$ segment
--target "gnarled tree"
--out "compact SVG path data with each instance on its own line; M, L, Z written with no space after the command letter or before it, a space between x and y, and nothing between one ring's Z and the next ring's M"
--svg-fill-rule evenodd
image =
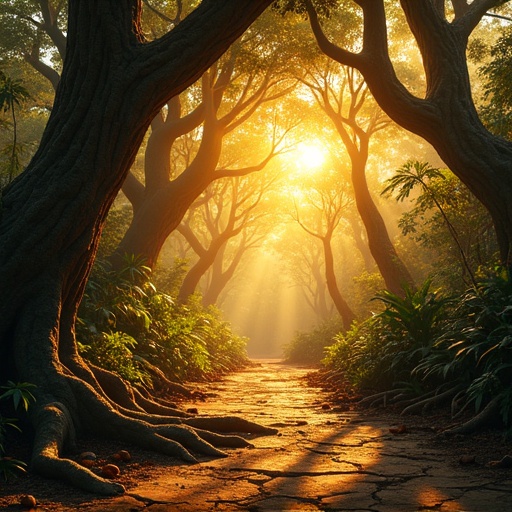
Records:
M120 485L103 479L69 459L61 457L65 446L82 430L113 437L190 460L195 460L185 446L207 453L223 455L209 443L221 441L240 443L239 438L225 437L196 431L193 427L204 426L202 418L177 418L176 411L137 396L112 374L87 366L78 354L75 331L77 309L91 268L106 215L128 172L150 122L167 102L199 78L265 9L271 0L205 0L172 31L150 43L145 43L140 22L141 4L140 0L69 0L66 57L51 116L36 154L27 169L5 189L2 195L0 225L0 360L2 375L12 379L35 383L37 399L31 415L35 432L32 468L41 473L99 493L112 494L124 491ZM249 428L234 424L234 430ZM216 420L207 419L212 428Z
M254 66L249 59L254 57L243 41L235 46L222 63L212 67L203 77L202 104L182 117L180 100L177 96L169 102L166 115L160 113L153 121L145 153L144 184L130 172L123 188L133 207L133 219L117 249L114 261L126 254L135 254L144 258L150 267L154 267L164 242L180 223L187 210L198 196L214 181L226 177L241 176L262 170L278 152L277 147L283 137L270 137L271 143L267 156L253 165L229 169L219 166L224 137L243 125L259 107L280 97L290 89L281 83L287 80L276 75L282 70L277 61ZM171 150L177 139L202 124L201 142L195 154L188 152L186 168L174 175L171 171Z
M422 56L426 80L426 91L424 97L414 96L399 79L389 56L385 6L383 0L353 0L363 10L364 26L361 51L354 52L338 46L324 33L310 0L306 0L311 25L319 46L328 56L342 64L356 68L361 72L373 96L384 111L398 124L429 141L446 164L484 205L491 214L497 235L502 263L509 265L512 261L512 205L510 198L512 191L512 143L489 132L481 122L473 101L466 57L467 43L473 31L487 11L507 2L503 0L459 0L450 2L453 14L449 17L444 0L401 0L402 10Z

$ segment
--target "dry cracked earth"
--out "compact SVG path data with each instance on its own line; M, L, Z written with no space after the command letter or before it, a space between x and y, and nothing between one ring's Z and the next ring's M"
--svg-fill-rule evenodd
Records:
M19 511L20 494L33 494L38 501L38 511L130 512L277 511L344 511L363 512L432 511L501 512L512 511L512 469L487 465L489 461L496 460L511 452L512 447L501 441L499 434L487 434L469 439L444 437L436 431L440 421L435 418L404 418L379 411L351 411L346 404L336 404L327 391L307 385L304 376L310 370L273 361L261 361L243 371L226 377L223 381L203 386L209 397L206 402L182 404L187 408L197 408L200 415L237 415L279 429L278 435L251 438L254 448L229 450L229 457L221 459L202 459L198 464L188 465L143 451L132 451L132 461L121 468L119 480L127 489L126 495L114 498L99 498L69 489L63 484L32 476L5 484L0 482L0 510ZM108 453L121 447L111 445L82 446L108 458Z

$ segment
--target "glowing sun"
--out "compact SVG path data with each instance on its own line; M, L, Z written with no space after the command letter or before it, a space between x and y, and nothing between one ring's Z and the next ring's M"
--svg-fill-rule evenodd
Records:
M314 170L319 170L325 162L327 158L327 152L324 146L318 141L314 141L312 142L305 142L298 145L295 151L294 159L296 164L297 170L307 172Z

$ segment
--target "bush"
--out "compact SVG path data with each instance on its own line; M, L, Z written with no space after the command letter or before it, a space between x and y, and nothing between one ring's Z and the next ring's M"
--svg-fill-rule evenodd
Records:
M19 430L16 424L16 418L6 418L0 414L0 473L6 481L10 476L15 476L26 471L26 463L19 460L4 456L6 452L5 447L5 442L7 427ZM35 401L35 398L31 391L35 386L29 383L16 383L9 381L6 385L0 386L0 390L5 390L0 396L0 401L11 401L15 413L20 408L27 413L31 403Z
M212 307L205 309L198 300L185 306L177 303L171 296L161 292L149 281L150 271L141 260L128 256L123 267L115 271L107 264L103 263L96 266L87 286L79 312L78 333L81 353L88 360L106 369L117 372L128 381L150 385L151 381L148 366L156 366L171 380L197 380L209 378L240 367L248 362L245 350L246 341L232 333L228 324L221 319L219 311Z
M363 323L354 325L346 334L338 334L333 345L328 349L324 364L344 374L351 384L359 388L369 388L377 390L385 390L401 381L413 381L412 371L418 364L432 349L433 342L442 329L447 317L449 299L441 297L438 293L430 291L431 282L427 280L416 292L405 288L405 296L401 297L385 290L374 298L381 301L385 307L383 311L375 315Z
M357 389L381 389L390 386L395 378L389 371L390 363L383 355L385 339L380 335L383 327L378 317L373 317L360 324L354 323L348 332L336 334L334 342L326 351L326 355L322 362L326 367L344 375L348 382Z
M334 337L343 329L342 321L338 316L322 323L309 332L297 332L289 344L285 345L283 349L285 360L290 363L307 364L319 364L325 355L325 349L334 342Z
M426 376L435 375L444 381L459 385L462 389L460 400L462 409L473 402L476 413L492 400L498 400L502 419L506 425L511 423L512 403L512 283L508 270L499 269L494 275L481 281L476 289L472 288L461 296L453 313L443 332L437 339L431 353L420 362L414 372Z

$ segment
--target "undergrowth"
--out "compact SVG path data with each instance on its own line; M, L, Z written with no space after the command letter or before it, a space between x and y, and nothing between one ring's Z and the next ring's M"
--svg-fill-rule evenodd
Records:
M186 305L179 304L173 297L158 290L150 280L150 269L139 259L126 256L123 267L115 270L106 262L97 264L89 281L79 311L79 321L77 327L77 336L81 353L87 360L103 368L116 372L128 381L151 387L152 375L151 368L156 367L171 381L184 381L209 379L240 367L247 363L246 340L233 334L228 323L222 320L220 313L215 307L204 308L198 300L193 300Z

